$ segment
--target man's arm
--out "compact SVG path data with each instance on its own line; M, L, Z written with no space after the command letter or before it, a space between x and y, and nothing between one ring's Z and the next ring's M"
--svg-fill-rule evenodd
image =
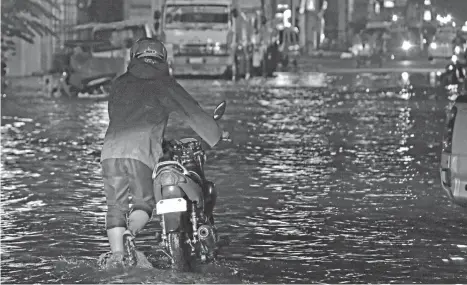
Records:
M222 130L212 116L206 113L192 96L179 84L174 80L168 89L168 97L163 104L167 106L170 110L175 112L180 115L183 120L186 121L195 132L212 147L218 143L222 136Z

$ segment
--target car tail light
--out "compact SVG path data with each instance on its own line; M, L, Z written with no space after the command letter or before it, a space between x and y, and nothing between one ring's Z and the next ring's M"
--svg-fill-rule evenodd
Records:
M445 152L451 153L452 149L452 143L454 127L456 117L457 113L457 108L455 105L448 114L446 121L447 122L446 127L445 133L443 137L443 140L442 151Z

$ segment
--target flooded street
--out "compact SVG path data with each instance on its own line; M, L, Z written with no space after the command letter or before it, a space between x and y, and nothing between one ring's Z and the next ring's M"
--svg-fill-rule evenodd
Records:
M230 243L222 248L218 263L198 266L193 273L177 273L161 267L150 270L136 269L126 273L106 273L96 269L96 258L109 249L104 228L105 202L99 157L107 122L107 103L90 100L69 101L27 96L10 96L2 101L1 210L1 278L3 283L273 283L377 283L464 283L467 270L465 264L453 262L451 256L464 256L459 247L467 244L467 213L449 202L440 186L438 169L447 100L445 95L428 86L426 75L412 75L413 84L423 86L404 91L401 75L370 76L310 74L292 77L280 74L276 79L255 79L247 83L234 84L215 80L181 80L182 85L191 92L210 113L221 100L227 100L227 111L221 123L232 135L234 144L225 144L208 151L207 176L217 184L219 195L216 211L219 233L230 238ZM152 236L158 225L154 222L137 240L137 245L149 256L154 241ZM173 118L167 131L169 137L183 137L193 133L186 124L180 129L180 121Z

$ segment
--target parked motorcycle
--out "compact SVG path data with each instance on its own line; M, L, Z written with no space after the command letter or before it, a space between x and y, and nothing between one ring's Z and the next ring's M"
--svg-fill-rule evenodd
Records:
M466 49L464 45L455 45L453 49L453 55L456 55L459 61L461 61L465 63L466 55Z
M445 71L440 75L440 79L442 86L454 85L458 85L461 89L465 87L466 82L465 77L466 79L466 65L464 62L460 61L458 55L453 55L449 64L445 66Z
M63 72L59 82L59 88L61 95L71 98L77 98L79 93L98 94L102 94L106 95L109 93L112 80L116 77L117 73L104 74L100 74L96 76L88 77L83 77L81 74L72 72L69 68Z
M156 201L156 213L161 216L160 222L162 230L161 238L164 253L171 259L173 267L179 269L188 269L193 256L204 261L209 261L215 258L217 250L218 236L214 223L213 210L216 202L217 194L214 183L206 179L204 172L204 165L206 161L206 155L199 141L194 138L186 138L178 140L173 140L164 143L164 156L156 166L153 172L154 190ZM226 102L224 101L216 107L213 118L218 121L225 113Z

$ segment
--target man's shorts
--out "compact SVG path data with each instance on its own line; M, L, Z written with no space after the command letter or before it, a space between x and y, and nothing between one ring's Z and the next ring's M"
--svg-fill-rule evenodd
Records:
M137 210L142 210L146 212L151 216L155 203L153 188L152 171L148 166L139 160L124 158L117 158L113 159L106 159L102 161L104 188L107 200L108 209L107 216L107 229L115 227L126 227L126 216L130 210L130 202L129 198L131 197L132 211Z

